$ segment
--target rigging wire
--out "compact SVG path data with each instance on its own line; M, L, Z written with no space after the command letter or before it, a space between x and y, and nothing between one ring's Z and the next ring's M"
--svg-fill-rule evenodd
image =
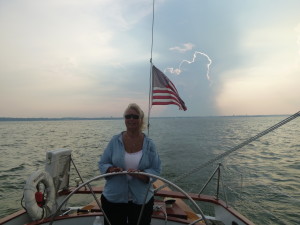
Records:
M237 191L233 188L229 186L229 183L223 181L225 180L221 179L224 193L222 194L225 198L227 197L226 193L226 189L230 191L230 193L231 193L235 194L238 199L241 202L237 204L235 202L237 201L235 200L229 204L235 204L236 204L237 209L246 205L248 206L248 210L250 206L252 211L253 209L253 212L259 211L261 212L265 212L270 215L278 221L282 222L282 224L284 224L283 220L277 215L273 214L270 210L265 207L262 207L255 199L249 199L246 195L242 195L243 191L241 186L241 188L240 192ZM276 190L272 188L273 187L265 184L266 183L259 182L256 178L255 182L264 186L268 189L268 188L274 192L283 196L291 198L294 202L298 203L300 201L299 200L293 197L282 192ZM232 171L236 173L237 172L227 168L227 169L222 171ZM228 174L229 177L232 177L232 174ZM243 177L241 177L241 182L243 182ZM225 203L229 202L226 198ZM232 183L230 180L230 185L232 185ZM225 167L222 164L223 168Z
M266 188L268 193L272 192L271 191L277 194L291 199L292 201L300 203L300 199L295 198L297 197L284 192L279 186L267 184L258 180L256 177L255 180L256 184L261 185L261 186ZM244 178L245 180L246 182L250 183L252 182L252 178L246 178L245 176L245 179L243 175L244 174L239 171L236 171L230 168L226 168L226 170L223 164L222 165L224 169L222 172L227 172L226 176L230 178L236 175L237 173L241 178L240 191L242 194L243 190L243 186ZM227 187L227 188L231 190L232 190L229 186L228 184ZM234 183L231 180L230 184Z
M265 130L250 138L236 146L225 152L210 160L205 163L190 170L177 177L173 182L175 183L192 174L199 170L204 168L221 159L238 150L254 141L267 134L277 129L287 123L295 119L300 116L300 111L298 111L298 112L292 115L276 124ZM161 189L165 187L165 185L162 185L162 186L156 189L155 191L161 190Z
M247 195L242 195L233 189L226 185L225 186L230 192L235 194L239 197L240 205L244 206L247 205L247 209L248 211L257 212L261 213L264 212L273 217L274 221L276 217L276 219L278 223L281 222L280 224L285 224L283 219L279 216L274 214L275 213L269 210L268 207L264 207L260 204L252 199L251 199L245 196Z

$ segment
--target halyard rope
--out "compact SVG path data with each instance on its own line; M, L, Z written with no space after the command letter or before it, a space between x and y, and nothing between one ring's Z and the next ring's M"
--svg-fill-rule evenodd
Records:
M196 167L177 177L173 182L175 183L197 171L204 168L221 159L238 150L254 141L267 134L271 132L289 122L295 119L300 116L300 111L298 111L298 112L292 115L276 124L267 129L252 137L236 146L225 152L212 159L201 165ZM158 191L165 187L167 185L163 185L155 190L156 191Z

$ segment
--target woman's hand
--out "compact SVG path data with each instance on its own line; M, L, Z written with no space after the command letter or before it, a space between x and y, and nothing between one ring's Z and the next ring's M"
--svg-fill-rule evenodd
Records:
M129 174L129 175L137 178L145 182L146 183L150 182L149 181L149 177L144 175L138 174ZM142 171L134 169L129 169L126 171L130 173L135 172L142 172Z
M118 172L122 172L123 170L123 168L112 166L108 168L106 172L109 173Z

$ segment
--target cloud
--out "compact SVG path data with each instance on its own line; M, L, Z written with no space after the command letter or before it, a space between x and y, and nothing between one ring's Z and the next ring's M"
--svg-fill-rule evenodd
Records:
M29 115L35 110L34 114L45 114L47 107L49 114L55 113L48 108L60 109L69 108L68 112L72 111L77 103L77 107L84 108L79 102L86 103L93 99L95 105L109 100L109 95L122 89L126 89L124 81L121 89L118 85L129 70L125 68L146 58L141 51L132 51L132 46L139 46L143 40L130 35L132 29L136 28L143 18L151 14L151 2L130 0L125 3L119 0L113 1L103 0L99 1L91 0L84 1L70 0L48 1L44 2L32 0L30 1L0 1L0 27L1 31L0 40L0 101L3 106L0 112L0 116ZM83 110L74 110L73 114ZM92 103L89 108L93 111Z
M300 22L297 27L296 26L295 30L297 37L297 41L296 42L298 46L299 61L299 66L300 64Z
M300 96L300 91L297 87L300 82L300 66L299 41L300 27L298 21L298 26L295 25L295 18L291 12L282 21L282 9L277 12L272 11L266 20L261 23L256 25L248 23L247 29L240 29L238 46L239 54L234 64L220 72L217 88L216 103L220 113L225 115L240 114L292 114L299 110L300 102L297 96ZM236 59L230 58L232 62ZM280 16L276 15L280 12Z
M184 52L192 50L194 46L194 44L190 43L185 43L184 42L183 47L176 46L174 47L169 48L169 50L173 51L177 51L181 53L185 53Z
M18 1L0 1L0 102L1 106L0 115L12 116L21 113L47 115L47 108L54 115L55 109L66 116L70 116L81 113L91 115L99 112L101 107L110 114L126 101L138 101L142 104L147 103L150 49L151 37L152 1L128 0L125 5L123 0L64 0L42 1L34 0ZM154 61L167 72L183 76L174 76L172 80L188 103L193 106L189 108L189 116L204 112L214 114L213 110L204 111L218 101L219 112L227 112L230 104L236 102L233 97L239 98L243 92L250 102L254 103L247 93L250 88L246 85L247 81L255 87L257 80L257 93L262 94L263 87L279 90L278 78L286 89L290 84L293 91L295 83L283 81L280 71L289 79L299 82L296 75L299 71L300 37L298 3L289 4L281 3L275 4L271 10L265 11L265 5L257 1L249 1L243 4L236 1L232 5L191 0L190 7L184 7L187 3L179 1L173 2L157 0L156 5L154 43ZM291 102L290 105L297 105L291 94L284 94L288 100L283 102ZM173 115L182 112L164 111ZM199 106L197 111L193 111L195 103ZM214 85L208 86L213 79ZM104 105L113 109L105 109ZM253 96L261 97L252 92Z
M192 64L195 63L198 55L204 56L207 60L206 67L207 68L206 72L206 76L207 80L210 80L209 71L210 73L210 67L212 63L212 61L211 59L206 53L198 51L195 51L193 55L193 58L190 60L183 59L180 63L178 67L179 68L171 68L173 67L166 68L165 72L166 71L170 72L169 73L178 75L182 73L182 65L186 63L188 64Z
M222 115L251 115L274 114L291 114L296 112L299 110L300 100L299 101L300 92L298 85L300 82L299 73L300 71L295 68L289 69L287 67L279 69L278 67L274 68L266 67L258 67L254 68L247 68L229 71L222 75L227 79L224 83L216 100L217 105ZM270 73L274 79L270 79ZM290 104L292 103L299 103L297 104Z

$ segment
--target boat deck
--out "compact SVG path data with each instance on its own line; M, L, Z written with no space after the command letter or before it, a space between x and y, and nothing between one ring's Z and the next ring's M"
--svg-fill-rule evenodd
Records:
M189 223L197 219L199 219L199 216L194 213L193 211L182 199L178 198L174 198L175 202L172 204L166 204L163 197L160 197L160 199L155 199L153 215L154 219L155 218L165 219L167 216L168 220L170 220L174 221L183 222ZM82 214L86 214L92 211L93 212L98 212L102 213L96 201L94 201L89 204L76 212ZM157 188L165 184L162 181L158 180L154 183L154 188ZM93 191L96 193L102 193L103 189L104 188L101 188L93 187ZM160 191L168 191L168 192L172 191L169 187L165 187ZM80 189L77 193L81 193L83 194L87 192L88 191L84 189ZM199 225L205 225L205 221L201 221L197 223L194 224Z

